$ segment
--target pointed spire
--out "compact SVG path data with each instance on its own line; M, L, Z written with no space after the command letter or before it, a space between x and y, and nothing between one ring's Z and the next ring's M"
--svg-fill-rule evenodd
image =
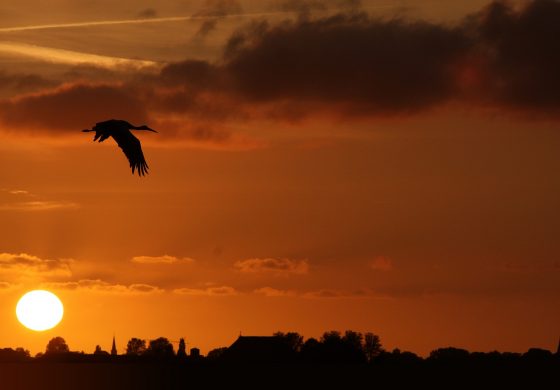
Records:
M117 355L117 351L115 339L115 336L113 336L112 346L111 350L111 354L112 356L116 356Z

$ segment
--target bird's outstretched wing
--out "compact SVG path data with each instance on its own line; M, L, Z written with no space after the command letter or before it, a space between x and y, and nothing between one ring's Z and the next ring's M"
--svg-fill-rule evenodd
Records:
M111 135L115 140L120 148L122 149L128 160L133 174L137 170L139 176L143 176L148 173L148 165L145 160L141 147L140 141L129 131L123 132L115 132Z

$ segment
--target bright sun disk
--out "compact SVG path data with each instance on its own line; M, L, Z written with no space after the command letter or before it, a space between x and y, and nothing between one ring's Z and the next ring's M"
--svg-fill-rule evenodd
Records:
M56 295L46 290L33 290L23 295L18 302L16 308L16 315L21 324L32 330L38 331L42 331L50 329L56 326L62 319L64 310L62 303Z

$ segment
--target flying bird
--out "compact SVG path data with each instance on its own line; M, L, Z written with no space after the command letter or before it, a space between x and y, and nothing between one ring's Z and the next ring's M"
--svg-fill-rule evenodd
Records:
M130 130L143 130L157 132L145 125L139 126L134 126L127 121L111 119L106 121L97 123L92 129L86 129L81 131L86 132L90 132L95 131L94 141L102 142L111 136L123 151L129 162L133 175L136 169L139 176L143 176L148 173L148 167L142 151L140 141L132 134Z

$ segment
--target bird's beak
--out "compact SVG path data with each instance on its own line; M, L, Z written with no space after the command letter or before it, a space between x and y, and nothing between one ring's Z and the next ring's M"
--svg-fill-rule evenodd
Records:
M90 129L85 129L81 131L84 132L88 132L95 131Z
M156 130L149 128L148 129L148 130L153 132L158 133Z

